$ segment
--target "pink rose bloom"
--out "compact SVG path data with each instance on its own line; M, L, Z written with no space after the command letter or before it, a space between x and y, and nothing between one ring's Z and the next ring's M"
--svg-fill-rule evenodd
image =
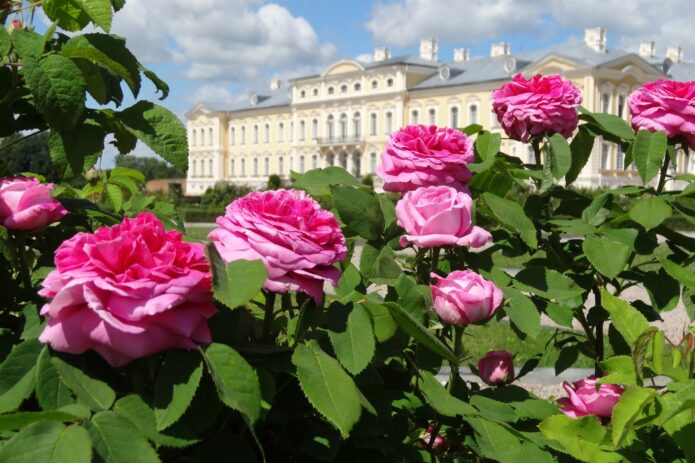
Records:
M410 125L390 134L385 151L381 154L381 164L377 169L377 173L385 182L383 187L386 191L403 192L430 185L448 185L460 190L467 190L466 184L471 180L471 174L466 165L474 160L473 146L470 139L460 131L455 129L421 125Z
M54 188L54 184L43 184L35 178L1 178L0 183L0 224L12 230L34 231L40 229L53 222L58 221L67 214L67 210L56 199L51 196L51 192Z
M567 138L571 137L578 124L577 108L581 102L582 98L579 90L571 81L562 79L560 75L543 76L538 74L528 80L521 74L517 74L513 79L493 92L492 97L493 110L505 132L510 138L526 143L530 138L537 135L558 133Z
M396 206L397 224L404 228L407 234L400 238L400 244L404 247L411 243L423 248L449 245L479 247L484 245L492 239L491 234L485 230L472 224L472 213L473 201L469 194L448 186L432 186L420 188L406 193Z
M659 131L664 131L669 138L683 137L690 149L695 149L695 82L679 82L663 79L654 82L648 82L629 96L628 103L632 117L631 122L634 130L645 129L652 132Z
M195 349L199 343L210 343L211 337L206 320L217 312L212 302L211 277L202 244L182 242L182 234L176 231L167 231L153 213L141 213L135 219L125 218L121 224L97 229L94 233L79 233L61 244L55 255L56 270L52 271L44 281L40 294L50 300L40 312L50 320L38 339L57 351L79 354L91 349L97 352L116 368L136 359L173 348Z
M322 209L320 205L303 191L279 189L275 191L253 192L232 202L227 206L225 215L217 219L218 228L209 233L209 237L225 262L240 260L262 260L268 273L264 288L273 292L301 291L308 294L318 303L322 302L324 281L329 281L335 286L341 275L340 270L333 265L343 260L347 252L344 236L336 219L332 213Z
M503 301L503 292L493 283L486 280L478 274L469 270L452 272L444 278L432 273L431 277L436 281L430 286L433 300L433 308L444 322L463 326L484 321L490 318L496 311Z
M451 449L456 449L460 447L460 443L451 441L451 440L441 435L441 433L437 433L434 438L431 449L435 453L444 453ZM435 425L429 425L425 431L421 434L419 443L422 448L427 448L431 439L432 433L434 430Z
M569 397L557 399L557 403L561 406L561 411L568 416L576 418L592 414L601 417L610 417L614 407L625 390L621 386L610 384L601 384L597 389L596 377L592 375L586 378L576 382L571 385L567 382L563 382L563 386Z
M477 368L480 376L487 385L497 385L509 383L514 380L515 375L512 355L508 352L504 350L489 351L478 363Z

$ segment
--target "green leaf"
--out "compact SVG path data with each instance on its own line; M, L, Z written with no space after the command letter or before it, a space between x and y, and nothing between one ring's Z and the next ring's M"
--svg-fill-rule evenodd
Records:
M672 277L680 283L688 288L695 289L695 274L690 270L684 268L680 265L665 257L658 257L665 271Z
M623 118L613 115L601 113L584 113L579 116L579 118L586 121L604 131L620 139L629 141L636 137L635 136L630 126Z
M467 126L462 128L457 129L459 130L469 137L483 130L483 126L479 124L471 124Z
M487 193L483 193L483 198L492 211L496 218L510 230L514 232L518 232L523 240L530 248L535 249L538 245L536 233L536 229L533 223L526 215L521 205L517 203L486 192Z
M496 133L485 132L478 135L475 141L475 150L481 162L474 164L469 164L469 168L476 173L482 172L491 168L495 162L495 156L500 149L501 139L501 133Z
M451 395L431 372L425 371L420 371L420 380L419 387L427 402L436 412L444 416L450 417L465 416L473 416L478 413L472 406Z
M112 411L105 411L96 414L86 425L94 448L103 461L110 463L143 463L160 462L160 459L145 437L130 420Z
M558 133L556 133L548 138L549 147L548 152L548 158L550 162L550 170L553 176L556 180L562 178L569 172L572 162L572 156L570 146L565 137Z
M105 186L107 195L112 205L115 212L117 213L121 211L123 203L123 193L120 187L116 185L110 183Z
M52 54L38 60L32 59L24 59L23 70L27 84L34 98L34 104L51 127L57 130L66 130L76 125L83 113L86 94L86 83L78 66L71 60L60 55Z
M601 369L607 374L599 379L597 383L604 384L635 384L637 381L637 377L634 363L632 357L625 355L619 355L607 359L601 362Z
M346 296L355 290L355 289L362 281L362 277L357 268L350 262L345 268L343 272L339 281L339 284L336 290L336 295L340 298Z
M115 392L107 383L93 378L88 375L80 369L71 365L57 357L52 357L51 362L58 372L64 382L75 394L80 399L91 409L95 411L109 409L115 400Z
M502 425L485 419L471 418L467 420L476 432L476 440L481 451L485 457L503 463L517 463L525 458L524 451L518 438Z
M22 60L26 60L32 58L38 59L43 54L45 43L44 37L37 33L26 29L17 29L12 31L11 37L15 50Z
M382 304L378 304L366 301L362 305L369 310L374 329L374 336L378 342L382 343L390 339L396 333L397 325L387 308Z
M650 230L658 226L665 220L670 217L672 213L672 209L664 199L657 196L652 197L640 200L636 204L632 206L629 212L629 216L636 222L643 226L646 230Z
M0 57L5 57L9 54L11 47L11 39L10 35L6 29L3 26L0 30Z
M541 327L540 315L533 302L521 292L511 287L507 287L503 289L504 294L508 301L505 311L514 325L522 332L534 338L540 333Z
M369 313L364 307L358 304L343 305L335 302L328 308L328 334L337 358L346 370L355 376L365 369L369 364L375 353L375 344L372 325Z
M260 292L267 277L267 272L262 260L249 261L245 260L238 260L225 264L213 243L209 243L206 248L208 259L211 264L211 270L213 278L213 290L215 298L232 309L245 304Z
M21 429L33 423L46 420L61 422L69 421L67 422L77 421L89 418L90 414L88 409L79 405L67 405L64 409L56 410L33 412L22 412L0 415L0 431L4 431Z
M633 425L640 415L645 406L651 403L656 395L656 391L652 389L648 389L634 385L628 387L624 392L612 412L612 442L616 447L620 447Z
M305 343L298 345L292 357L292 363L297 367L297 374L301 388L309 401L319 413L325 417L340 433L345 440L349 435L350 431L360 418L361 412L361 405L359 392L352 378L343 370L338 361L326 354L315 340L310 340Z
M114 405L114 411L120 415L128 419L143 435L156 444L168 447L185 447L198 441L195 440L187 440L160 434L157 429L154 411L148 406L140 396L132 394L119 399Z
M618 330L628 344L632 345L643 332L649 328L649 324L643 315L636 309L627 302L614 296L602 288L601 291L601 300L604 309L609 312L613 326Z
M17 409L26 398L30 396L34 388L35 382L35 372L37 360L44 346L36 340L28 340L14 347L0 367L0 414Z
M156 153L172 164L184 171L188 169L188 146L186 128L176 116L165 108L147 101L139 101L132 106L116 114L127 130L141 140Z
M165 429L177 421L189 407L201 380L203 368L202 359L197 352L174 350L166 353L154 385L154 410L158 430Z
M593 134L592 134L582 126L580 126L579 130L574 136L570 144L571 157L572 157L570 167L565 177L566 186L569 185L576 180L589 159L593 148L595 138Z
M94 24L107 32L110 31L113 14L112 6L110 0L77 0L82 2L82 7L87 13Z
M627 245L601 237L593 236L589 236L583 241L582 246L583 250L589 261L600 273L611 279L615 278L625 267L630 255L631 250Z
M170 89L169 87L157 74L150 70L141 66L140 67L140 71L154 84L156 89L162 93L159 99L161 100L166 99L169 93Z
M560 300L574 299L583 294L584 289L573 280L555 270L545 268L533 265L535 266L529 266L517 273L513 282L515 287L522 291L527 291L547 299Z
M431 332L397 304L389 302L382 304L387 307L391 315L401 329L416 340L426 348L455 364L458 364L459 360L449 348Z
M359 185L357 179L344 169L337 167L330 167L323 169L313 169L303 174L299 174L295 172L291 173L294 180L293 187L305 190L310 194L316 196L320 196L329 195L331 192L329 187L335 185Z
M83 171L92 167L96 161L101 155L104 149L104 138L106 133L102 127L96 124L89 122L85 122L71 129L59 132L57 131L51 131L48 141L52 162L60 172L64 173L68 165L74 175L81 175Z
M384 228L384 218L380 208L379 201L377 197L364 191L349 187L334 187L333 194L336 208L341 219L348 229L357 234L370 241L379 239Z
M35 394L40 405L44 410L55 410L75 402L75 398L68 387L62 380L58 372L51 362L51 356L48 348L44 347L39 356L37 361Z
M648 183L652 179L656 176L662 166L666 151L667 145L667 138L665 132L652 132L645 130L640 130L637 134L632 148L634 161L636 167L644 184Z
M64 30L73 32L81 30L88 24L91 19L84 6L84 0L45 0L43 3L43 8L46 15L51 21L57 21L59 26Z
M61 52L65 57L86 59L104 68L123 79L127 84L134 96L137 97L141 87L141 81L139 65L134 55L127 49L125 39L107 34L91 33L72 37L63 47Z
M255 371L242 356L229 346L223 344L213 343L202 351L208 370L214 381L220 398L227 406L240 412L250 424L254 423L260 415L261 407L261 394L259 380Z
M554 440L561 444L559 448L580 461L592 463L605 463L623 461L621 454L602 450L601 445L607 430L602 426L595 415L589 415L576 419L563 415L554 415L545 419L539 426L541 432L546 438Z
M89 435L85 429L79 426L73 426L67 427L56 421L41 421L29 425L11 438L0 450L0 461L7 463L62 463L66 462L75 463L88 463L92 461L91 445Z

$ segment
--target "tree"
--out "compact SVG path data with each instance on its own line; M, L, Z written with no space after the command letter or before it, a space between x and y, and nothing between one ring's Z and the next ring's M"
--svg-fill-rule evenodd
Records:
M42 175L49 181L56 182L59 180L59 175L52 161L49 153L48 140L49 134L45 131L32 136L28 137L22 139L22 135L17 133L4 138L0 142L0 176L15 175L24 172L30 172Z
M116 157L116 166L131 168L142 172L147 181L156 179L171 178L185 178L186 174L183 170L155 157L142 157L130 155L123 155L121 154Z

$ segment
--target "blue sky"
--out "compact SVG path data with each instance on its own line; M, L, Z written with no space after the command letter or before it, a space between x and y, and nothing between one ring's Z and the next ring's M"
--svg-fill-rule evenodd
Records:
M695 17L690 0L630 0L476 0L441 0L335 1L299 0L272 2L257 0L127 0L125 8L116 14L112 32L125 36L129 46L140 60L166 80L172 88L170 97L162 103L181 117L197 102L206 101L224 105L251 91L265 91L271 77L289 78L318 72L328 64L338 59L370 56L375 46L389 46L394 54L417 53L420 37L433 36L439 38L439 57L449 60L455 47L470 47L472 56L488 54L492 42L509 41L513 52L539 48L564 42L581 40L586 27L603 26L607 28L609 46L636 51L641 40L655 40L659 54L663 55L667 45L678 44L683 46L686 58L695 54L695 34L690 33ZM140 98L153 99L152 87L145 87ZM146 148L138 148L139 153L147 153Z

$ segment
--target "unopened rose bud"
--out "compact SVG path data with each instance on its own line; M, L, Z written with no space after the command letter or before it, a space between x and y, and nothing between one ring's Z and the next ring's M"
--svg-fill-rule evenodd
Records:
M490 351L480 360L477 366L480 377L483 381L489 385L500 385L512 382L515 376L512 355L508 352L504 350Z
M84 175L87 181L94 181L99 180L100 176L100 174L98 170L92 167L86 171Z
M22 26L20 21L18 20L13 20L12 23L12 28L16 30L21 29Z

